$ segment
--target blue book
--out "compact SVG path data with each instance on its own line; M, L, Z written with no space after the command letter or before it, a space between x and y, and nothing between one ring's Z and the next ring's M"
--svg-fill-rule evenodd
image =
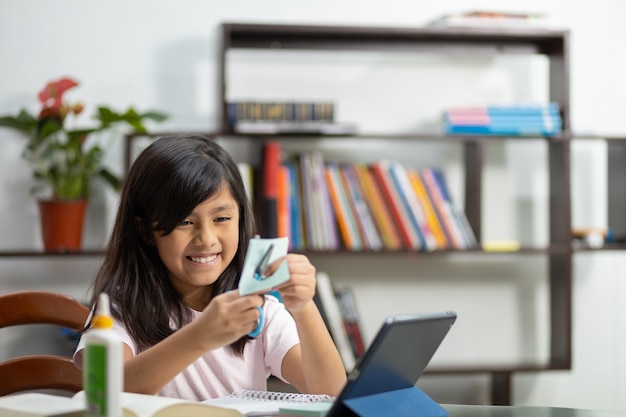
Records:
M492 135L515 136L531 136L535 135L540 136L554 136L560 133L561 129L558 125L551 128L539 124L535 125L526 124L517 126L513 125L447 125L445 128L445 134L477 134Z
M301 198L300 183L300 168L298 163L294 161L286 161L282 164L287 167L289 173L290 181L290 233L291 231L290 242L291 248L298 249L302 249L305 247L303 214L303 210Z
M397 191L405 211L416 234L419 242L419 248L423 250L429 249L429 248L422 230L409 199L408 193L413 192L408 187L406 180L402 176L401 168L397 167L396 162L391 162L388 167L388 170L394 185Z

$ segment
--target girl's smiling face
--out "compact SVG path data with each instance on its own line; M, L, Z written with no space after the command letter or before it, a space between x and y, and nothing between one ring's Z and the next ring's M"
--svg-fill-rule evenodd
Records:
M157 251L168 272L170 280L189 306L199 310L209 302L211 294L211 286L220 276L235 256L239 242L239 223L240 209L226 184L218 192L194 208L191 214L184 219L170 234L163 236L160 231L154 231L154 237Z

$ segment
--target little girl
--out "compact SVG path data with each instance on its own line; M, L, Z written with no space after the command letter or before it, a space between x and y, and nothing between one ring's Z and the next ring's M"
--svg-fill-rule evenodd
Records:
M270 265L268 273L284 260L288 266L291 278L277 289L284 303L271 296L250 295L241 297L237 289L249 240L256 232L253 214L238 168L228 153L214 141L198 136L172 137L159 138L141 153L131 168L122 193L116 220L103 262L92 287L92 305L102 291L109 294L118 332L124 344L124 390L200 401L230 394L239 389L267 390L267 377L272 374L295 387L299 392L337 395L346 381L345 371L335 346L313 301L315 289L315 269L304 255L289 254ZM247 335L258 326L259 306L263 307L265 318L261 333L255 339ZM73 360L81 367L84 344L81 339Z

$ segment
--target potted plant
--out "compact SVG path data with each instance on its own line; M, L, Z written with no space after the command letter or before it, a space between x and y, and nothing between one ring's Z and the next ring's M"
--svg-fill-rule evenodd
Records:
M89 140L96 132L113 131L113 127L123 124L139 132L146 132L144 121L148 119L159 122L165 120L167 116L162 113L154 111L139 113L131 107L124 112L118 112L106 106L98 106L94 116L95 126L83 128L70 127L72 119L82 113L84 106L81 102L71 103L64 101L63 96L66 91L77 86L79 82L67 77L49 82L37 95L42 109L36 117L23 107L17 115L8 115L0 117L0 126L14 129L23 133L26 138L26 143L22 155L33 167L33 175L37 183L31 191L39 195L45 191L44 197L38 198L44 248L49 251L72 251L79 250L81 246L83 219L91 181L97 177L101 178L115 190L119 190L122 180L102 165L106 150L98 144ZM67 218L76 220L74 228L61 222L65 213Z

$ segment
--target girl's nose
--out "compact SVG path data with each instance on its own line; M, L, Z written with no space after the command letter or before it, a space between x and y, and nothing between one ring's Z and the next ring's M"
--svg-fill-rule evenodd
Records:
M217 236L210 226L204 225L197 229L196 240L201 244L206 246L210 246L217 241Z

